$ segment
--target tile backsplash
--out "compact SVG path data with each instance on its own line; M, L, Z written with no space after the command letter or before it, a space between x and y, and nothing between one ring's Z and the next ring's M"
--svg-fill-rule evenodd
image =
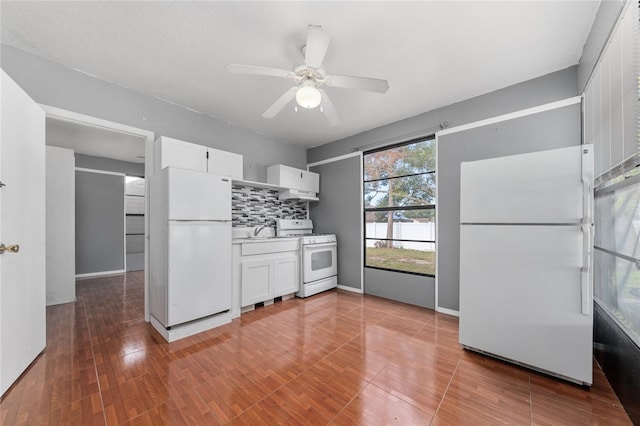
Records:
M282 218L293 219L307 219L307 203L302 201L294 200L278 200L278 191L274 190L256 188L244 186L232 185L232 227L265 225L271 227L276 227L276 219Z

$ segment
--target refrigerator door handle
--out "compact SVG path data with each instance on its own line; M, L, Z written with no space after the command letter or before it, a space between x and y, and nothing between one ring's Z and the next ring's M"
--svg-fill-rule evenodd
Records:
M582 224L591 224L593 221L592 215L593 199L593 183L594 179L593 154L593 145L582 145L581 181L583 185L583 215Z
M593 202L592 199L593 198L591 182L583 180L583 217L581 223L585 225L591 224L593 220L592 217L592 206Z
M591 287L591 278L590 280L591 273L590 268L591 246L591 224L582 224L581 228L583 236L583 242L582 253L583 261L581 269L581 313L586 316L590 315L592 302Z

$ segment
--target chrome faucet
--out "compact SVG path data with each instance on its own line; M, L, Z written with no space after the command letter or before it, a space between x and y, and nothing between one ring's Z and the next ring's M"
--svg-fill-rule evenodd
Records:
M254 234L254 236L258 236L258 235L266 226L267 225L263 225L257 228L254 228L253 236Z

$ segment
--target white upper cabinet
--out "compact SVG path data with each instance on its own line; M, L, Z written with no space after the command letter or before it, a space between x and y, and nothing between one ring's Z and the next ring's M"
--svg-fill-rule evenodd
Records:
M206 172L225 176L229 176L234 180L242 180L243 176L243 156L239 154L223 151L196 144L170 138L162 136L155 141L155 173L166 167L173 167Z
M281 187L317 193L319 192L319 174L291 167L283 165L274 165L267 168L267 182Z
M208 160L207 165L209 173L213 173L225 176L229 176L234 180L243 180L243 155L219 150L211 148L207 149Z
M166 137L159 137L155 143L155 173L166 167L173 167L207 172L207 147L200 145L186 142Z
M302 171L300 185L300 189L306 191L310 191L315 193L319 193L319 174L307 171Z

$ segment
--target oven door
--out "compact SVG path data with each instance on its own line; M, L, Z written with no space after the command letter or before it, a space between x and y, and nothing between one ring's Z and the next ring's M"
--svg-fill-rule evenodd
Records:
M302 246L303 258L303 282L307 283L337 275L337 242L304 245Z

